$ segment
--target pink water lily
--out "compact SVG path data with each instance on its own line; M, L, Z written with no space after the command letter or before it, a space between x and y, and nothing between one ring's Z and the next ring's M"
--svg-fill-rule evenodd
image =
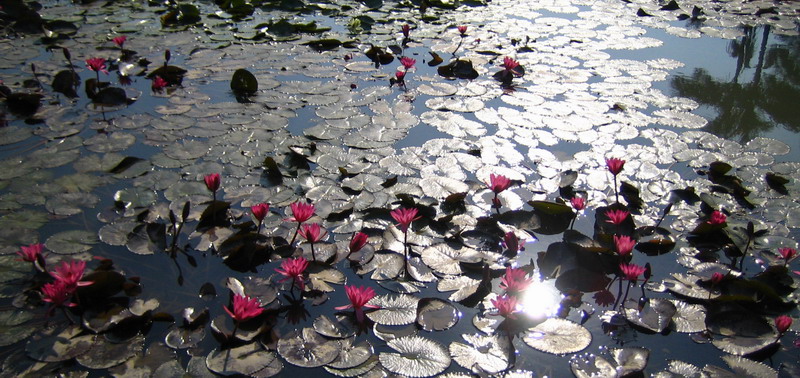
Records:
M468 29L468 26L464 25L461 25L456 28L463 37L466 33Z
M629 236L625 235L614 235L614 241L617 252L620 256L626 256L630 255L633 249L637 242Z
M586 205L586 200L582 197L576 196L570 199L570 203L575 210L578 211L585 209Z
M22 261L30 262L35 263L41 258L43 258L42 252L44 248L44 244L38 243L25 246L21 246L19 251L15 252L20 256Z
M491 300L491 302L497 310L496 315L499 315L509 319L516 319L515 313L518 312L517 305L518 300L515 296L503 295Z
M790 328L793 322L792 318L786 315L779 315L775 320L775 325L780 335L784 333Z
M719 272L714 272L712 275L711 279L712 285L716 285L720 282L725 278L725 275Z
M53 278L64 283L68 288L73 290L78 287L87 286L94 283L91 281L83 281L81 280L83 276L86 264L84 261L75 261L67 262L65 261L55 268L55 271L50 273Z
M367 244L368 240L368 235L362 232L359 232L354 234L349 244L349 253L354 253L359 251Z
M258 299L240 295L236 293L233 298L233 312L227 306L223 306L223 308L231 317L231 318L237 322L243 322L258 316L262 314L264 310L261 306Z
M515 69L520 66L519 62L512 58L507 56L503 58L503 63L502 65L507 72L511 72Z
M498 175L490 174L490 181L487 185L495 194L499 194L507 189L511 186L511 180L507 177L503 175Z
M523 269L507 267L505 273L501 278L500 288L511 294L517 294L525 290L532 282L532 278L528 277L526 272Z
M51 303L51 306L48 310L47 315L52 316L53 312L56 307L66 306L67 307L74 307L78 305L68 302L76 290L70 287L65 281L57 280L51 283L44 284L41 289L43 297L42 300L45 302Z
M221 180L220 178L220 174L218 173L214 173L204 176L204 181L206 186L208 190L212 192L216 192L219 189Z
M155 76L151 84L151 89L156 92L160 92L162 89L168 86L168 82L159 76Z
M624 222L628 218L629 212L622 210L608 210L605 214L608 219L606 222L614 224L619 225Z
M104 58L97 57L93 58L86 59L86 67L91 70L97 72L102 72L108 74L106 67L106 61Z
M623 169L624 165L626 161L621 159L615 158L607 158L606 160L606 164L607 168L609 171L611 173L615 176L619 174Z
M125 42L126 42L127 38L127 36L123 35L122 36L118 36L113 38L112 41L118 46L122 49Z
M515 253L525 249L524 248L519 239L513 231L508 231L504 236L503 240L503 244L507 250Z
M307 240L310 243L316 243L324 239L327 234L321 227L318 223L314 223L310 224L303 224L301 229L299 232L300 236Z
M279 269L274 270L286 277L282 279L278 282L283 282L290 279L294 281L292 287L297 286L301 291L304 290L305 286L303 274L308 266L308 261L302 257L295 258L289 258L283 261Z
M255 205L251 206L251 213L252 211L253 216L259 223L260 224L268 213L269 211L270 205L267 203L260 203Z
M784 248L779 248L778 251L782 258L787 261L791 260L797 256L797 252L796 249L787 247L782 247Z
M377 309L379 306L367 304L376 295L374 291L371 287L360 287L345 285L345 291L351 304L337 307L334 308L339 311L347 309L354 308L356 316L359 323L363 322L364 312L364 308L371 309Z
M400 83L402 83L404 80L406 73L402 71L396 71L395 74L395 80Z
M620 263L619 267L625 279L626 279L632 282L636 282L639 276L645 272L646 268L635 264Z
M417 208L399 208L390 212L390 214L398 224L397 226L402 232L406 233L412 222L416 220L421 219L421 216L417 216L418 212Z
M724 213L720 211L714 210L709 217L707 221L708 224L715 225L720 225L725 223L727 219L727 217Z
M408 57L402 57L400 60L401 65L405 68L406 72L407 71L415 66L416 60L412 58Z
M310 219L314 215L315 211L315 207L313 204L297 201L299 202L292 203L290 206L292 213L292 217L288 220L295 222L302 223Z

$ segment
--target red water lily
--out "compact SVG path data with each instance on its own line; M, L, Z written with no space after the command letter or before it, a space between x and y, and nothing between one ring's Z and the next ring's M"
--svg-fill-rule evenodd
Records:
M502 65L507 72L512 72L520 65L519 62L512 58L507 56L503 58L503 63Z
M528 277L526 272L523 269L507 267L505 273L501 278L500 288L511 294L517 294L525 290L532 282L532 278Z
M797 256L797 250L793 248L785 247L783 248L779 248L778 251L781 256L784 260L784 264L786 264Z
M54 309L61 306L71 307L75 307L77 304L68 302L76 290L70 287L65 281L57 280L51 283L44 284L41 289L43 296L42 300L45 302L51 303L51 307L48 310L47 315L52 316Z
M402 231L406 233L412 222L421 218L421 216L417 216L418 212L417 208L399 208L390 212L390 214L398 223L397 227Z
M626 161L621 159L615 158L607 158L606 161L606 165L610 173L611 173L615 176L619 174L623 169L624 165Z
M358 322L363 322L364 312L364 308L371 309L379 308L379 306L367 304L376 295L374 291L371 287L360 287L345 285L345 291L351 304L337 307L334 308L339 311L351 308L355 309L355 312Z
M401 65L405 68L406 72L407 71L415 66L416 60L412 58L408 57L402 57L400 60Z
M519 239L513 231L510 231L505 234L503 239L503 243L506 249L510 251L515 253L525 249L523 247L520 243Z
M368 240L368 235L362 232L359 232L354 234L349 244L349 253L354 253L359 251L367 244Z
M517 305L517 299L515 296L503 295L491 300L491 302L497 310L496 315L499 315L509 319L516 319L516 315L514 313L518 312Z
M608 210L605 214L608 219L606 222L614 224L619 225L625 221L629 214L629 212L622 210Z
M639 276L645 272L646 268L635 264L620 263L619 267L625 279L633 282L637 281Z
M324 239L327 234L321 227L318 223L314 223L310 224L303 224L301 229L299 232L300 236L307 240L310 243L316 243Z
M156 92L160 92L162 89L168 86L168 82L159 76L155 76L151 84L151 89Z
M625 235L614 235L614 241L617 252L620 256L626 256L630 255L633 249L637 242L629 236Z
M400 83L402 83L406 74L405 72L401 71L396 71L395 74L395 80Z
M288 219L295 222L302 223L310 219L314 215L315 211L315 205L308 203L299 201L291 204L290 206L292 213L292 217Z
M714 210L709 217L707 221L708 224L715 225L720 225L726 222L727 218L727 217L724 213L720 211Z
M206 186L208 190L212 192L216 192L219 188L221 179L220 178L220 174L218 173L214 173L204 176L204 181Z
M582 197L576 196L570 199L570 203L575 210L578 211L585 209L586 205L586 200Z
M786 332L791 326L793 322L792 318L786 315L779 315L775 320L775 325L779 333L782 334Z
M720 282L725 278L725 275L719 272L714 272L712 275L711 279L712 285L716 285Z
M86 262L82 261L75 261L67 262L65 261L55 268L55 271L50 273L53 278L64 283L69 288L75 290L77 287L90 285L94 282L88 281L81 281L85 270Z
M126 42L127 38L127 36L123 35L122 36L118 36L113 38L112 41L118 46L122 49L125 42Z
M21 246L19 251L15 252L20 256L22 261L30 262L35 263L41 258L43 258L42 252L44 248L44 244L39 243L26 246Z
M104 58L97 57L93 58L86 59L86 67L91 70L97 72L102 72L108 74L106 67L106 61Z
M466 33L468 29L468 26L464 25L461 25L456 28L463 37Z
M251 211L254 218L258 221L260 225L263 220L269 211L270 205L267 203L261 203L251 206Z
M490 174L490 181L487 185L495 194L499 194L507 189L511 186L511 180L507 177L503 175L498 175Z
M402 33L405 38L408 38L410 33L410 25L408 24L404 24L401 28Z
M236 293L233 298L233 312L227 306L223 306L223 308L231 317L231 318L237 322L243 322L258 316L262 314L264 310L261 306L258 299L240 295Z
M286 277L282 279L278 282L283 282L290 279L293 279L293 287L296 286L302 291L305 287L303 274L308 266L308 261L302 257L295 258L289 258L283 261L279 269L274 270Z

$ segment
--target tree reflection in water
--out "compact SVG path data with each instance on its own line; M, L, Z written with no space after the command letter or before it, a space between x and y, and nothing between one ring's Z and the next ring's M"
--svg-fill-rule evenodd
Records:
M797 100L800 96L800 38L796 36L770 36L770 26L744 27L744 36L730 42L728 52L736 61L734 76L730 81L713 77L704 69L698 67L690 77L682 76L675 77L671 83L679 96L690 98L715 110L717 116L710 120L705 130L719 136L730 139L738 139L743 144L779 125L793 132L800 132L800 117L797 117ZM744 72L753 69L752 78L749 82L740 83ZM751 66L755 51L756 44L758 44L755 67Z

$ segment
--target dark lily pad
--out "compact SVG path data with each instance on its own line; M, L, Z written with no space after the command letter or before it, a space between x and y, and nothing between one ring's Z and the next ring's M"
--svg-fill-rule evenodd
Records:
M19 310L14 311L0 311L0 346L7 346L23 340L35 332L38 328L35 324L24 324L33 318L33 313Z
M98 241L98 236L91 232L82 230L74 230L70 231L64 231L54 235L47 239L45 243L46 247L54 253L66 255L76 254L90 250Z
M234 73L232 78L230 82L230 87L232 91L236 93L247 94L253 94L258 91L258 82L256 78L252 73L245 69L237 69Z
M233 348L221 350L216 349L209 353L206 359L206 365L208 369L218 374L226 376L242 374L244 375L258 377L268 377L277 374L283 367L274 352L268 351L262 348L260 344L254 342Z
M112 343L101 337L97 337L88 352L79 355L76 359L78 363L85 367L92 369L103 369L112 367L123 363L138 353L143 349L144 341L144 336L139 336L122 343Z
M39 361L50 362L65 361L79 356L89 351L94 343L95 335L89 335L83 334L83 330L77 326L71 326L59 331L54 328L46 329L35 335L31 339L25 346L25 350L28 356Z
M634 308L625 308L625 316L631 323L657 333L662 332L670 323L677 310L675 305L667 299L661 298L651 298L644 306L641 310Z
M420 336L408 336L389 341L387 345L399 353L394 353L384 352L379 355L380 363L389 371L411 377L428 377L436 375L447 369L452 361L446 348L437 342Z

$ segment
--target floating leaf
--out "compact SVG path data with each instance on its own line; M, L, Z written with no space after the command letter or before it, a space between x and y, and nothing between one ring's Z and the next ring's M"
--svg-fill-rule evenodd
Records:
M623 348L613 348L609 350L610 355L612 356L617 366L616 370L620 376L624 376L643 371L647 365L650 353L648 349L640 347L627 347Z
M590 332L585 328L568 320L556 318L551 318L546 320L542 323L528 330L524 338L525 343L534 348L543 352L555 354L562 354L579 352L587 347L591 342L592 337Z
M437 342L418 336L408 336L389 341L386 345L400 353L394 353L384 352L379 355L380 362L389 371L411 377L428 377L436 375L447 369L451 362L447 349Z
M259 343L254 342L233 348L221 350L216 349L209 353L206 359L206 364L209 370L222 375L234 375L241 374L251 376L267 377L277 374L283 367L274 352L264 350Z
M67 255L80 253L90 250L94 244L98 243L98 236L88 231L80 230L73 230L71 231L64 231L56 234L47 239L45 243L46 247L54 253Z
M662 332L670 323L677 310L675 305L667 299L661 298L651 298L644 306L641 311L635 308L625 308L625 316L629 322L657 333Z
M329 364L337 358L340 346L339 342L334 340L328 340L318 334L311 328L305 328L300 332L295 331L285 336L278 341L277 349L279 354L288 362L294 365L305 367L317 367Z
M82 329L77 326L71 326L59 332L54 328L46 329L35 335L25 346L25 350L28 356L39 361L52 362L65 361L79 356L88 352L91 348L94 342L95 335L82 335Z
M455 325L462 314L450 303L441 299L435 298L424 298L419 300L417 311L417 318L416 322L421 326L423 330L430 331L440 331L448 329Z
M510 365L511 355L514 351L512 345L510 345L508 337L499 335L490 335L486 336L478 335L468 335L466 334L461 336L468 344L453 342L449 347L450 354L457 363L477 374L484 373L494 374L508 369Z
M341 340L341 347L339 355L334 361L327 365L328 366L335 369L348 369L356 367L367 362L373 355L373 348L368 342L363 341L353 346L354 337Z
M14 311L0 311L0 347L7 346L23 340L35 332L38 328L35 324L24 324L33 318L33 313L19 310Z
M417 317L417 310L419 299L412 295L401 294L397 295L382 295L374 297L369 303L380 308L366 313L367 317L371 320L379 324L386 325L404 325L414 323Z
M88 352L79 355L76 359L78 363L85 367L92 369L103 369L115 366L123 363L138 353L143 349L144 341L144 336L137 336L130 340L122 343L112 343L101 337L97 337Z
M232 91L244 94L252 94L258 91L258 82L256 78L252 73L245 69L237 69L234 73L230 82L230 87Z
M334 321L325 315L321 315L314 320L313 327L315 331L324 336L332 338L338 338L343 339L355 335L357 326L353 321L352 317L342 314L337 314ZM347 367L338 367L342 369Z

